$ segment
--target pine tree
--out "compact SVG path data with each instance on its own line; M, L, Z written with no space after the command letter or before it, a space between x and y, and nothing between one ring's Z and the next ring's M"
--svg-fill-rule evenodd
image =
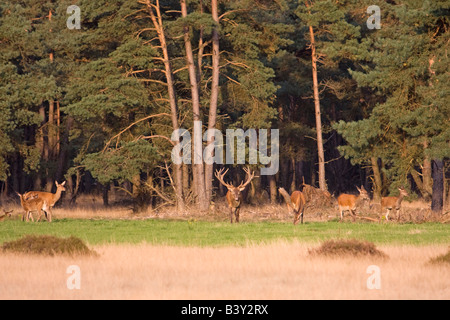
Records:
M342 153L356 160L371 154L381 158L386 166L384 171L393 182L391 189L407 182L408 173L414 174L417 167L422 167L423 181L416 180L419 186L428 184L431 179L431 166L430 157L448 157L447 147L436 152L436 140L443 142L441 138L447 136L448 108L442 99L445 92L442 87L433 87L443 78L448 77L448 58L442 53L448 40L448 9L443 2L402 1L402 6L386 3L382 5L382 28L368 35L362 42L369 51L359 54L360 69L350 72L360 87L368 87L379 97L368 119L352 123L341 123L335 127L345 136L350 145L341 148ZM424 186L422 192L424 196L430 187ZM434 64L435 59L439 64Z

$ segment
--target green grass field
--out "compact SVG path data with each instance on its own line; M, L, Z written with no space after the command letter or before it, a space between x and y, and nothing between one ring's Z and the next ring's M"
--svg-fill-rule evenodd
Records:
M346 238L352 238L371 241L377 244L406 244L411 245L450 244L450 225L437 223L409 224L383 223L379 224L374 223L328 222L311 222L295 226L290 223L270 222L262 222L231 224L224 222L191 221L150 219L146 220L119 220L59 219L52 222L27 223L17 220L11 220L0 223L0 243L17 239L27 234L45 234L63 237L76 236L92 245L131 243L143 243L183 246L225 246L229 245L238 246L255 243L255 244L268 243L279 240L290 241L296 240L300 242L315 243L329 239Z

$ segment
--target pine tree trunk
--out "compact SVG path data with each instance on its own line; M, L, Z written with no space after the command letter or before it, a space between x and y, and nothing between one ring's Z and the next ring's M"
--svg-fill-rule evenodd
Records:
M36 146L40 151L40 155L42 160L46 160L45 155L46 144L44 136L44 127L46 119L44 102L43 104L42 102L39 108L39 115L41 119L40 129L36 139ZM43 172L39 172L37 175L36 179L34 181L34 190L38 190L40 191L42 187L42 182Z
M198 206L199 211L206 211L209 207L209 202L206 196L205 178L202 152L199 150L203 150L202 143L202 126L199 124L201 120L200 105L199 90L197 80L197 75L191 41L190 36L190 27L184 27L184 39L187 65L188 69L191 88L192 102L193 111L194 129L193 136L194 134L194 146L198 145L199 149L194 152L194 160L196 157L198 161L194 161L194 168L195 166L194 174L196 175ZM180 0L181 5L182 17L187 17L187 9L186 0Z
M50 99L49 104L49 109L47 127L47 133L48 141L47 148L48 148L47 152L48 154L47 163L54 160L55 135L54 134L54 113L55 101ZM46 185L45 189L47 192L51 192L54 180L47 168L46 177ZM54 61L54 56L53 52L50 52L49 57L51 63L55 62ZM48 16L50 22L52 19L52 11L50 10ZM52 30L49 31L52 32Z
M174 83L173 73L169 57L168 47L164 30L160 8L159 1L157 6L155 6L156 16L152 7L148 5L148 10L150 17L157 32L161 47L165 69L166 80L168 89L169 101L171 112L172 129L175 131L179 129L178 118L178 109L176 93ZM182 164L173 164L174 176L174 185L176 196L177 212L185 212L185 204L183 196L183 181Z
M431 208L434 214L438 215L442 213L443 205L444 180L443 164L443 160L434 160L432 166L433 188L432 199L432 203Z
M374 179L373 180L374 185L373 190L373 203L377 203L381 202L382 192L382 182L381 173L380 169L378 165L378 159L374 157L371 157L371 162Z
M212 131L216 126L217 109L219 92L219 80L220 48L218 28L219 23L218 8L217 0L211 0L212 12L212 17L217 25L212 31L212 78L211 91L210 104L208 128L207 143L209 145L214 143L214 135ZM214 164L205 164L205 177L206 201L209 203L212 197L212 188L213 172ZM210 155L214 157L214 154Z
M431 196L432 192L432 183L433 185L432 178L432 167L431 162L428 156L425 156L424 158L422 171L423 179L423 188L427 195L426 194L426 198L428 201ZM424 142L424 151L429 148L428 147L428 141Z
M450 182L448 179L447 182L447 191L445 200L444 205L446 210L449 211L450 209Z
M316 122L317 140L318 154L319 176L319 189L326 191L327 189L325 174L325 165L323 144L322 131L321 115L320 104L319 89L317 71L317 58L316 54L314 34L313 27L309 26L311 45L312 66L313 80L314 94L315 114Z
M186 202L187 200L187 196L189 195L190 187L190 180L189 167L187 164L183 164L182 167L182 179L183 191L183 195Z
M67 119L66 127L62 140L63 144L62 148L60 147L59 146L58 161L55 177L57 181L61 182L63 180L63 176L64 168L67 162L67 157L69 150L69 138L70 132L72 128L74 120L70 115Z
M51 100L49 103L48 124L47 122L48 142L48 161L53 162L54 158L55 135L54 134L54 111L55 101ZM47 175L46 179L47 179L45 190L46 188L47 192L51 192L54 182L53 176L52 176L50 171L47 171Z
M277 200L277 191L276 176L274 175L270 175L268 176L269 182L270 194L270 198L271 204L276 204Z
M290 187L290 191L291 193L297 190L297 182L296 184L297 177L296 166L296 162L294 158L291 158L292 177L291 185Z

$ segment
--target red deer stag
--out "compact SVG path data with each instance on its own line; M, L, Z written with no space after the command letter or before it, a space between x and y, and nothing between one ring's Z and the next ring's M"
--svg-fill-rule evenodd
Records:
M387 209L386 214L386 220L389 221L388 216L391 210L394 209L397 211L397 221L401 220L400 219L400 211L401 205L403 198L409 196L408 192L402 187L402 188L397 189L401 192L400 193L398 197L382 197L381 204L381 209L382 213L385 209Z
M356 208L360 205L363 200L370 200L368 193L362 185L360 190L357 186L357 188L359 192L359 196L348 194L341 194L338 198L338 203L340 214L340 219L342 222L343 218L343 212L348 210L351 214L353 219L353 221L355 221L356 215Z
M254 172L251 172L249 168L243 168L247 175L247 179L245 183L243 182L237 187L235 187L231 184L224 182L224 177L228 171L228 168L225 172L223 167L220 171L216 170L215 175L221 184L225 186L228 190L226 197L227 202L230 209L230 222L233 223L233 214L234 212L236 222L239 223L239 213L241 205L243 201L243 196L241 192L244 191L245 187L251 182L254 177Z

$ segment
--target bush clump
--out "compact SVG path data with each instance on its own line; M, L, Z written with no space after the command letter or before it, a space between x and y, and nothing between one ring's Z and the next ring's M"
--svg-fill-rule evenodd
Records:
M318 248L309 250L309 255L336 256L356 256L354 257L368 256L384 258L388 257L386 254L376 248L375 244L367 241L362 241L354 239L342 239L338 240L330 240L326 241Z
M428 261L432 264L445 264L449 266L450 266L450 247L448 251L446 254L440 255L434 258L430 259L430 261Z
M98 255L95 251L91 250L84 244L82 240L76 237L72 236L68 238L60 238L48 235L27 235L24 237L14 241L3 243L2 248L3 252L9 252L44 255L51 256L60 255L77 256L75 255L94 256Z

